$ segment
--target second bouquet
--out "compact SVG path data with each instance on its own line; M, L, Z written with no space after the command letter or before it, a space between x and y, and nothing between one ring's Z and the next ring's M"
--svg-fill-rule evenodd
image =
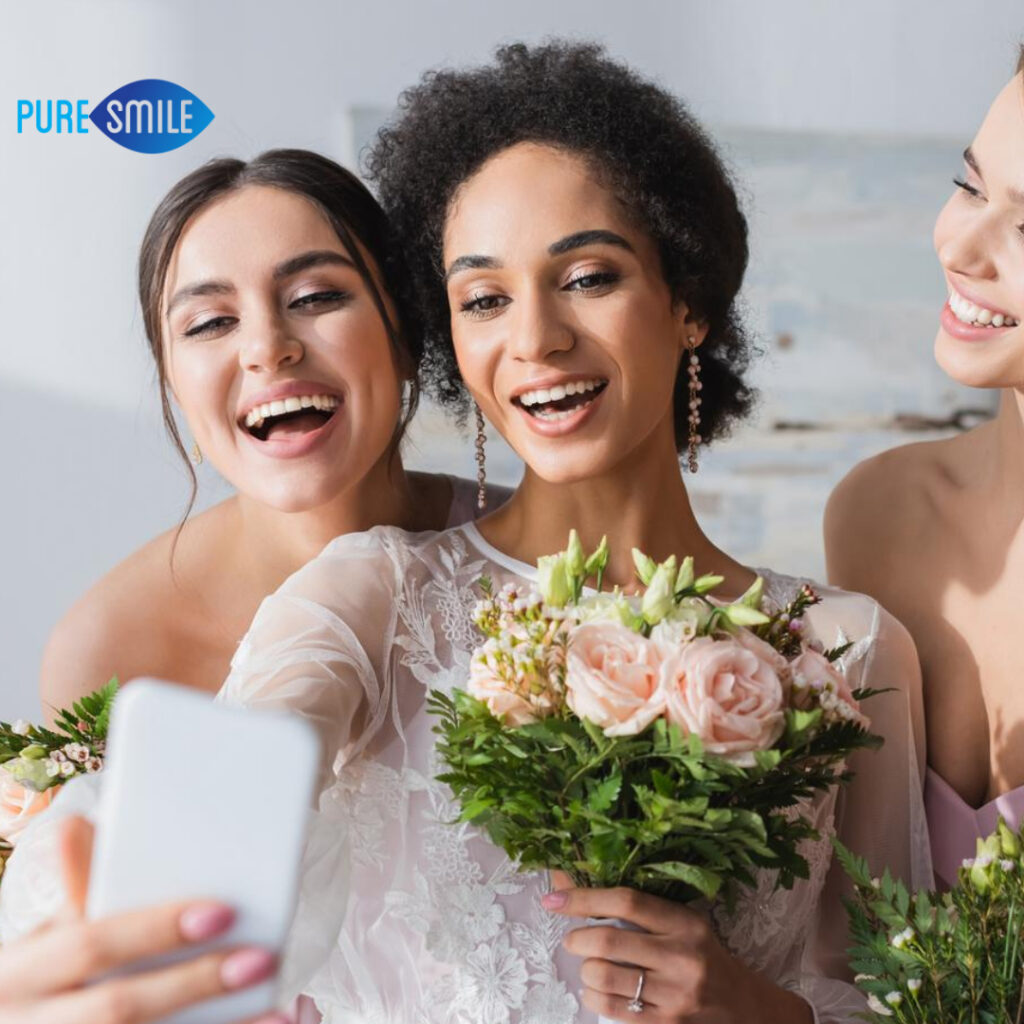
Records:
M777 870L777 884L788 888L809 871L798 845L817 834L800 807L817 793L849 778L845 760L855 749L879 745L859 705L872 691L852 691L836 664L844 649L824 650L804 638L804 613L820 600L808 586L785 608L767 610L761 578L736 602L715 601L721 576L695 577L693 559L655 561L634 550L640 594L601 590L609 552L606 540L588 557L574 531L566 551L539 560L536 586L528 589L509 584L496 593L485 578L473 619L484 640L473 653L466 690L430 694L444 774L461 808L460 820L479 826L525 870L561 869L580 887L627 886L682 902L718 897L731 904L739 886L754 884L757 869Z

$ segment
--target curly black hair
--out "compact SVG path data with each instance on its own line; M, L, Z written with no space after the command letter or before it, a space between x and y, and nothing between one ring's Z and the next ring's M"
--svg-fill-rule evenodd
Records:
M469 401L455 361L441 255L444 225L455 191L491 156L522 141L539 142L581 155L657 243L664 276L675 302L684 299L696 317L710 326L701 350L703 393L701 435L705 442L723 434L752 408L753 392L743 379L753 349L736 304L748 260L747 226L729 175L707 135L680 100L608 57L600 45L552 41L533 47L518 43L497 49L494 63L470 70L433 70L400 97L397 119L381 131L364 161L411 269L413 296L424 332L423 385L441 403L465 415ZM685 446L688 422L687 375L682 365L675 385L675 421L677 448Z

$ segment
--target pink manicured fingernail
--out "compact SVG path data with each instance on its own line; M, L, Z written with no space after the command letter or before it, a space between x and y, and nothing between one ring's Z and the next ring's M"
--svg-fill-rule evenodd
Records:
M568 899L568 893L556 891L545 894L541 900L543 906L547 909L558 909L564 907Z
M182 935L187 941L198 942L207 940L226 931L234 921L235 915L231 908L222 904L204 904L191 907L183 912L178 923Z
M275 955L265 949L247 948L232 954L222 963L220 971L222 981L227 989L236 989L248 986L265 980L273 974L276 967L277 959Z

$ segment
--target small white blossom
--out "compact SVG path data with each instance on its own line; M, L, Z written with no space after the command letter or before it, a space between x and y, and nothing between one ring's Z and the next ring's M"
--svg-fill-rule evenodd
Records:
M99 772L102 768L103 763L101 758L92 755L85 763L85 768L88 774L93 774Z
M909 991L912 993L916 993L922 988L922 980L918 978L913 978L908 980L907 986Z
M69 761L65 761L60 764L60 774L65 777L69 777L75 774L76 770L74 763Z
M899 1006L902 1002L902 994L897 991L892 991L886 995L885 999L888 1004L892 1006Z
M1003 871L1008 872L1014 870L1015 866L1015 862L1011 860L1007 859L1003 859L998 862Z
M58 776L61 772L61 764L51 758L47 758L44 763L47 776L51 778Z
M897 951L903 949L907 943L915 937L914 931L909 927L892 937L891 944Z
M30 723L23 719L18 719L11 728L13 732L18 735L27 735L30 729Z
M891 1010L884 1004L873 994L869 994L867 999L868 1007L875 1013L881 1016L889 1017L893 1015Z
M67 761L67 757L63 750L58 749L51 752L50 759L59 764L65 763Z
M63 749L69 759L75 762L83 765L90 755L90 751L85 745L77 743L70 743L65 745Z

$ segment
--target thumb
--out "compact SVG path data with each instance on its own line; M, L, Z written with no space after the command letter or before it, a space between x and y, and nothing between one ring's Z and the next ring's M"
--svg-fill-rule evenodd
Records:
M94 828L85 818L75 816L62 823L59 833L59 855L62 878L67 899L68 909L75 917L84 915L88 888L93 846Z
M551 887L553 891L558 891L576 888L575 884L572 880L568 873L558 870L552 870L549 872Z

